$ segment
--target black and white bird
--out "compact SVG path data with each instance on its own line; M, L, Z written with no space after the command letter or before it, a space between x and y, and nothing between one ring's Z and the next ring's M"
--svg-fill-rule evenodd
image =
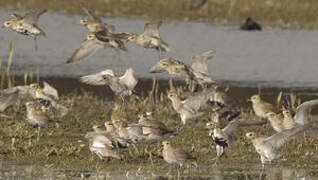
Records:
M210 128L209 135L214 143L216 144L216 152L217 152L215 160L216 160L215 163L216 165L219 161L219 159L223 154L225 149L227 149L233 147L237 139L235 135L237 130L239 126L240 121L239 120L236 120L232 121L224 128L222 130L218 123L212 122L207 123L206 126L209 130Z

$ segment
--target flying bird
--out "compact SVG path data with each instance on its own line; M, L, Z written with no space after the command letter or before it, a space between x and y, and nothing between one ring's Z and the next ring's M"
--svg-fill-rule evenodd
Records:
M12 15L15 19L8 20L4 22L3 27L6 27L11 29L21 34L29 36L33 36L35 44L35 50L39 49L38 48L37 43L37 36L43 35L41 36L46 36L45 32L38 26L38 22L39 18L43 13L47 12L47 10L42 10L40 11L31 11L25 14L26 15L12 14Z
M108 69L105 70L98 73L81 77L80 80L82 83L86 83L86 84L98 86L101 85L108 85L116 95L116 96L120 97L123 101L124 103L124 97L132 95L134 89L137 84L138 81L136 77L132 68L128 68L123 76L116 76L112 70Z

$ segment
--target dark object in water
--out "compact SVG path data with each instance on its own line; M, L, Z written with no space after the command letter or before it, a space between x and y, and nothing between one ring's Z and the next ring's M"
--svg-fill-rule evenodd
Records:
M258 23L254 21L251 17L248 17L243 25L241 25L240 29L243 30L252 31L256 31L256 30L260 31L262 30L262 26Z

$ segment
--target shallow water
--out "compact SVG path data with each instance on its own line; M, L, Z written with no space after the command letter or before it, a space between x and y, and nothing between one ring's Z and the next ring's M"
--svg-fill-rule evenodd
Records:
M88 171L79 171L67 169L58 169L50 168L49 165L42 166L29 164L20 164L4 161L0 161L0 175L1 179L87 179L91 180L108 179L114 180L121 179L134 180L141 179L139 180L154 179L159 180L178 179L197 180L195 179L206 180L221 180L225 179L248 180L254 179L267 180L311 180L318 179L318 169L301 169L278 166L267 167L263 172L259 165L238 165L234 166L230 165L220 166L216 167L212 166L204 167L200 166L199 170L193 167L187 170L174 170L163 172L151 171L143 170L146 167L140 166L135 170L129 171L119 170L119 172L106 171L104 170L96 172ZM205 175L191 175L191 171L197 171Z
M210 49L214 49L218 52L216 56L209 64L210 75L217 80L224 81L236 82L236 85L244 86L259 85L285 87L316 87L318 73L316 69L318 64L316 59L317 55L316 50L318 31L292 30L273 28L267 28L260 32L247 32L238 30L239 25L227 26L220 26L199 22L188 22L166 21L160 29L162 38L170 45L172 51L165 55L190 63L190 57ZM14 33L7 29L2 29L0 35L0 59L6 61L9 52L9 42L13 40L16 49L12 71L22 74L26 72L35 72L38 65L42 76L59 76L76 77L110 68L119 73L129 66L133 67L139 77L169 77L165 75L148 74L149 69L158 59L158 53L153 50L146 50L133 44L128 44L129 53L121 53L122 62L117 62L115 50L111 49L100 50L83 62L76 64L65 64L67 59L86 37L88 31L78 23L82 16L59 13L47 13L40 17L40 25L47 34L47 38L40 37L38 43L40 47L38 51L34 51L33 39ZM119 18L106 18L105 22L116 25L118 32L127 32L142 33L144 24L148 20ZM12 12L0 10L0 23L9 18L7 14Z

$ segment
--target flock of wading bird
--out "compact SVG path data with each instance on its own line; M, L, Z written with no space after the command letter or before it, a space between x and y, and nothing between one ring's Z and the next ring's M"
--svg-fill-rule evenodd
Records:
M112 70L107 69L98 73L81 77L80 82L92 85L108 85L115 94L119 100L114 102L114 107L111 117L111 122L105 122L105 129L99 126L93 126L94 131L87 133L85 137L89 140L89 149L102 159L110 157L120 159L124 156L122 149L145 141L150 142L162 141L163 149L162 154L165 161L171 164L183 165L188 162L195 162L195 158L185 151L172 145L168 139L177 136L189 120L196 119L204 114L201 108L208 108L211 112L211 121L205 125L210 129L209 134L216 147L216 164L226 148L231 148L236 142L236 135L238 130L245 125L242 116L242 111L230 104L227 94L228 88L221 90L215 81L208 76L207 62L216 55L214 50L209 50L199 55L192 57L192 64L188 65L171 58L162 59L150 69L150 73L160 73L165 71L174 76L185 80L187 88L175 88L170 80L170 89L167 94L175 111L179 114L182 125L175 131L168 129L164 123L154 117L151 112L141 112L138 116L138 123L129 122L125 109L126 100L127 96L131 96L138 81L135 76L132 68L127 69L123 76L116 76ZM261 119L268 120L276 133L269 137L260 135L255 132L246 132L246 138L251 140L261 160L262 166L280 157L277 151L279 147L283 146L286 142L312 127L312 123L309 119L312 107L318 104L318 99L300 103L294 94L290 94L290 98L282 99L282 92L279 98L282 105L274 105L262 100L260 95L253 95L250 99L255 115ZM84 5L81 6L89 18L80 19L80 23L88 28L89 34L86 39L67 61L68 64L80 61L102 48L111 47L117 50L119 59L119 51L127 51L124 41L129 41L145 48L155 48L160 54L169 50L168 44L163 41L158 33L162 21L146 23L143 34L123 33L115 33L115 27L105 23ZM57 90L44 81L42 87L38 84L24 85L2 90L0 100L0 110L4 111L10 106L25 103L26 109L26 119L32 125L38 127L38 141L40 136L40 129L51 123L57 122L50 117L64 116L69 112L68 108L60 104ZM37 23L40 15L47 11L32 11L24 15L12 14L16 18L4 22L4 26L24 35L33 36L36 44L37 36L46 34L39 27Z

